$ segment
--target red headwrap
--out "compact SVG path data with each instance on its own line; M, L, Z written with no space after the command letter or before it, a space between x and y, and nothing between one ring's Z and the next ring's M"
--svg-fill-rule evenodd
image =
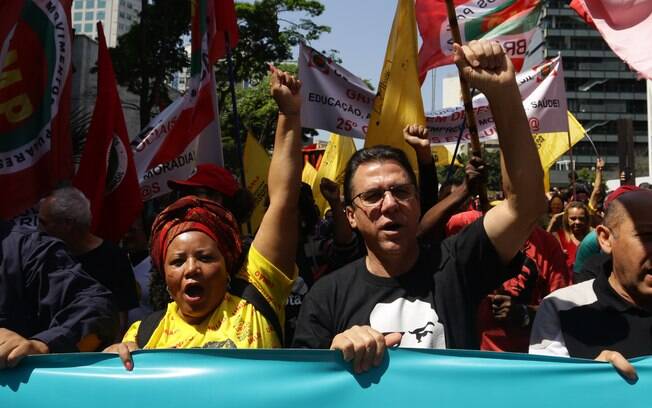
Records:
M242 245L240 240L238 227L233 215L222 206L210 200L202 199L195 196L187 196L178 200L159 213L152 226L151 245L151 256L152 262L159 272L163 273L163 267L168 247L174 238L180 234L189 231L201 231L216 241L218 248L224 259L228 273L233 274L242 253Z

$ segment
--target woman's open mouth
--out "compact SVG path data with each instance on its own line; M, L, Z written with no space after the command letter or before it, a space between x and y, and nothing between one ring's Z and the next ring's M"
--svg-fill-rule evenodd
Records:
M200 301L204 293L204 289L202 285L195 282L187 284L184 288L184 296L188 301L193 302Z

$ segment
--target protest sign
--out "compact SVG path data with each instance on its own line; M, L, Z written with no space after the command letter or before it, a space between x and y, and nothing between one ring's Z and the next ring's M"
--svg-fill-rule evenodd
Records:
M372 108L374 93L357 86L361 81L352 74L307 46L303 46L300 62L318 54L317 61L324 61L326 74L304 63L304 68L298 73L303 82L302 91L303 100L302 117L302 126L326 130L343 135L359 138L364 138ZM560 56L532 68L517 75L517 81L532 134L563 132L568 131L567 106L563 70ZM455 144L465 117L462 105L455 107L442 109L425 118L429 129L431 143L437 145ZM497 139L493 117L487 100L482 94L474 98L473 102L481 142ZM341 111L342 102L350 103L359 114L347 116ZM464 143L470 139L469 132L465 130L462 137ZM315 103L317 97L321 101L330 101L334 104ZM336 71L341 75L333 75ZM312 94L313 102L309 99Z
M305 44L301 44L299 58L299 78L302 82L301 94L302 98L302 126L327 130L342 135L363 139L367 131L367 125L370 115L373 99L375 95L363 81L330 59Z

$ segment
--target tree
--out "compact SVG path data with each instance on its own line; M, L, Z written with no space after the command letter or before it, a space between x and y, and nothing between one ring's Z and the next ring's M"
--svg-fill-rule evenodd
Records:
M309 0L261 0L250 3L236 3L236 9L240 39L236 47L233 51L234 71L237 79L257 83L266 76L269 62L278 63L286 61L292 58L292 47L297 45L302 41L309 41L318 39L321 34L330 31L329 26L319 25L306 18L300 18L297 23L282 17L289 13L305 13L312 18L319 16L323 13L324 7L319 1ZM226 62L223 60L216 65L216 76L220 90L225 90L228 86L228 72Z
M235 77L238 84L237 94L239 115L245 129L250 127L266 146L271 146L277 110L268 92L268 63L280 64L292 58L292 47L303 41L316 40L322 33L331 31L329 27L314 23L311 19L322 14L324 7L318 0L259 0L252 3L236 3L239 32L239 42L233 50L233 60ZM118 46L111 51L118 82L140 96L140 111L141 127L145 126L150 119L153 110L157 105L162 108L170 102L167 98L166 84L170 82L174 74L189 66L188 58L181 39L190 32L190 2L174 0L154 0L151 5L147 0L142 0L141 22L134 25L128 33L119 38ZM223 59L215 65L218 101L225 154L226 158L236 164L235 156L234 131L227 62ZM300 16L295 22L287 19Z
M111 55L118 82L140 96L139 107L141 129L148 123L155 107L165 107L169 102L166 84L172 80L173 75L189 65L189 60L183 45L183 36L189 34L190 24L190 2L175 0L156 0L152 1L142 0L141 21L131 27L130 31L119 38L117 47L111 50Z
M331 32L329 27L316 24L310 19L322 14L324 7L319 1L305 0L261 0L250 3L236 3L240 39L233 51L233 64L235 77L239 84L244 84L248 86L237 86L236 95L242 129L251 129L265 147L271 148L273 141L277 109L269 93L268 63L280 64L292 58L292 47L303 41L316 40L323 32ZM216 66L216 74L217 88L223 144L227 166L236 168L234 135L235 131L229 85L227 60L221 60ZM296 23L285 18L290 13L294 15L304 13L310 18L299 18ZM296 64L285 64L280 67L293 73L297 72ZM240 136L244 139L245 135L242 131ZM331 54L337 51L331 50Z
M500 165L500 150L493 148L488 149L483 146L482 156L487 165L487 183L486 181L487 190L499 192L502 191ZM458 153L458 160L462 165L463 167L455 166L451 179L454 183L461 183L465 176L464 167L468 162L470 156L464 153ZM439 183L445 183L448 172L448 165L437 167Z
M236 92L238 114L241 120L241 127L245 130L241 136L244 142L246 131L250 131L266 149L271 149L273 145L274 135L278 113L278 108L270 94L269 85L269 73L255 85L246 87L237 87ZM233 113L230 99L221 109L220 119L222 132L223 150L228 153L224 155L227 167L234 169L238 166L234 154L228 154L236 151L235 142L233 136L235 131ZM296 75L298 68L296 64L280 64L278 68ZM304 136L313 136L317 134L316 130L303 128Z

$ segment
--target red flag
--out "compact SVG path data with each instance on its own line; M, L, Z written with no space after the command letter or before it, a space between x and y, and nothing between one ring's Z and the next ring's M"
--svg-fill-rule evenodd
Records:
M175 160L193 143L203 135L208 133L218 141L215 154L215 164L223 164L222 151L217 114L217 106L214 73L210 61L202 56L207 55L211 49L215 35L215 17L214 0L197 0L192 2L191 57L191 76L188 89L179 103L175 102L175 112L170 112L169 116L174 118L171 124L171 128L163 132L148 133L136 148L136 158L139 176L142 180L145 172L155 167Z
M215 16L215 27L214 36L210 51L210 61L215 62L226 55L226 50L225 33L228 33L229 39L229 43L231 50L235 47L239 39L239 35L234 0L214 0Z
M458 21L462 42L466 43L472 40L485 39L492 39L500 42L518 71L522 67L530 39L537 30L538 21L542 9L540 0L513 0L495 1L454 0L455 12ZM416 0L415 9L419 32L423 41L419 52L418 71L422 83L429 69L453 63L452 54L452 37L449 25L446 4L445 0Z
M99 47L98 54L98 82L96 103L79 169L74 179L74 185L82 191L90 199L93 218L92 231L100 237L116 242L125 234L142 209L142 203L138 181L123 114L112 64L105 40L102 25L98 22L97 27Z
M595 28L595 25L591 16L588 12L584 6L583 2L579 0L572 0L569 5L572 9L574 9L577 13L586 23Z
M579 6L583 6L580 13L582 17L582 12L592 19L593 23L613 52L641 76L652 80L652 52L649 47L644 44L652 35L652 1L646 0L578 0Z
M0 6L0 186L2 186L3 198L0 202L0 218L9 218L34 205L38 199L53 189L59 181L72 177L72 167L69 123L72 46L70 20L71 0L15 0L9 1L3 0Z

